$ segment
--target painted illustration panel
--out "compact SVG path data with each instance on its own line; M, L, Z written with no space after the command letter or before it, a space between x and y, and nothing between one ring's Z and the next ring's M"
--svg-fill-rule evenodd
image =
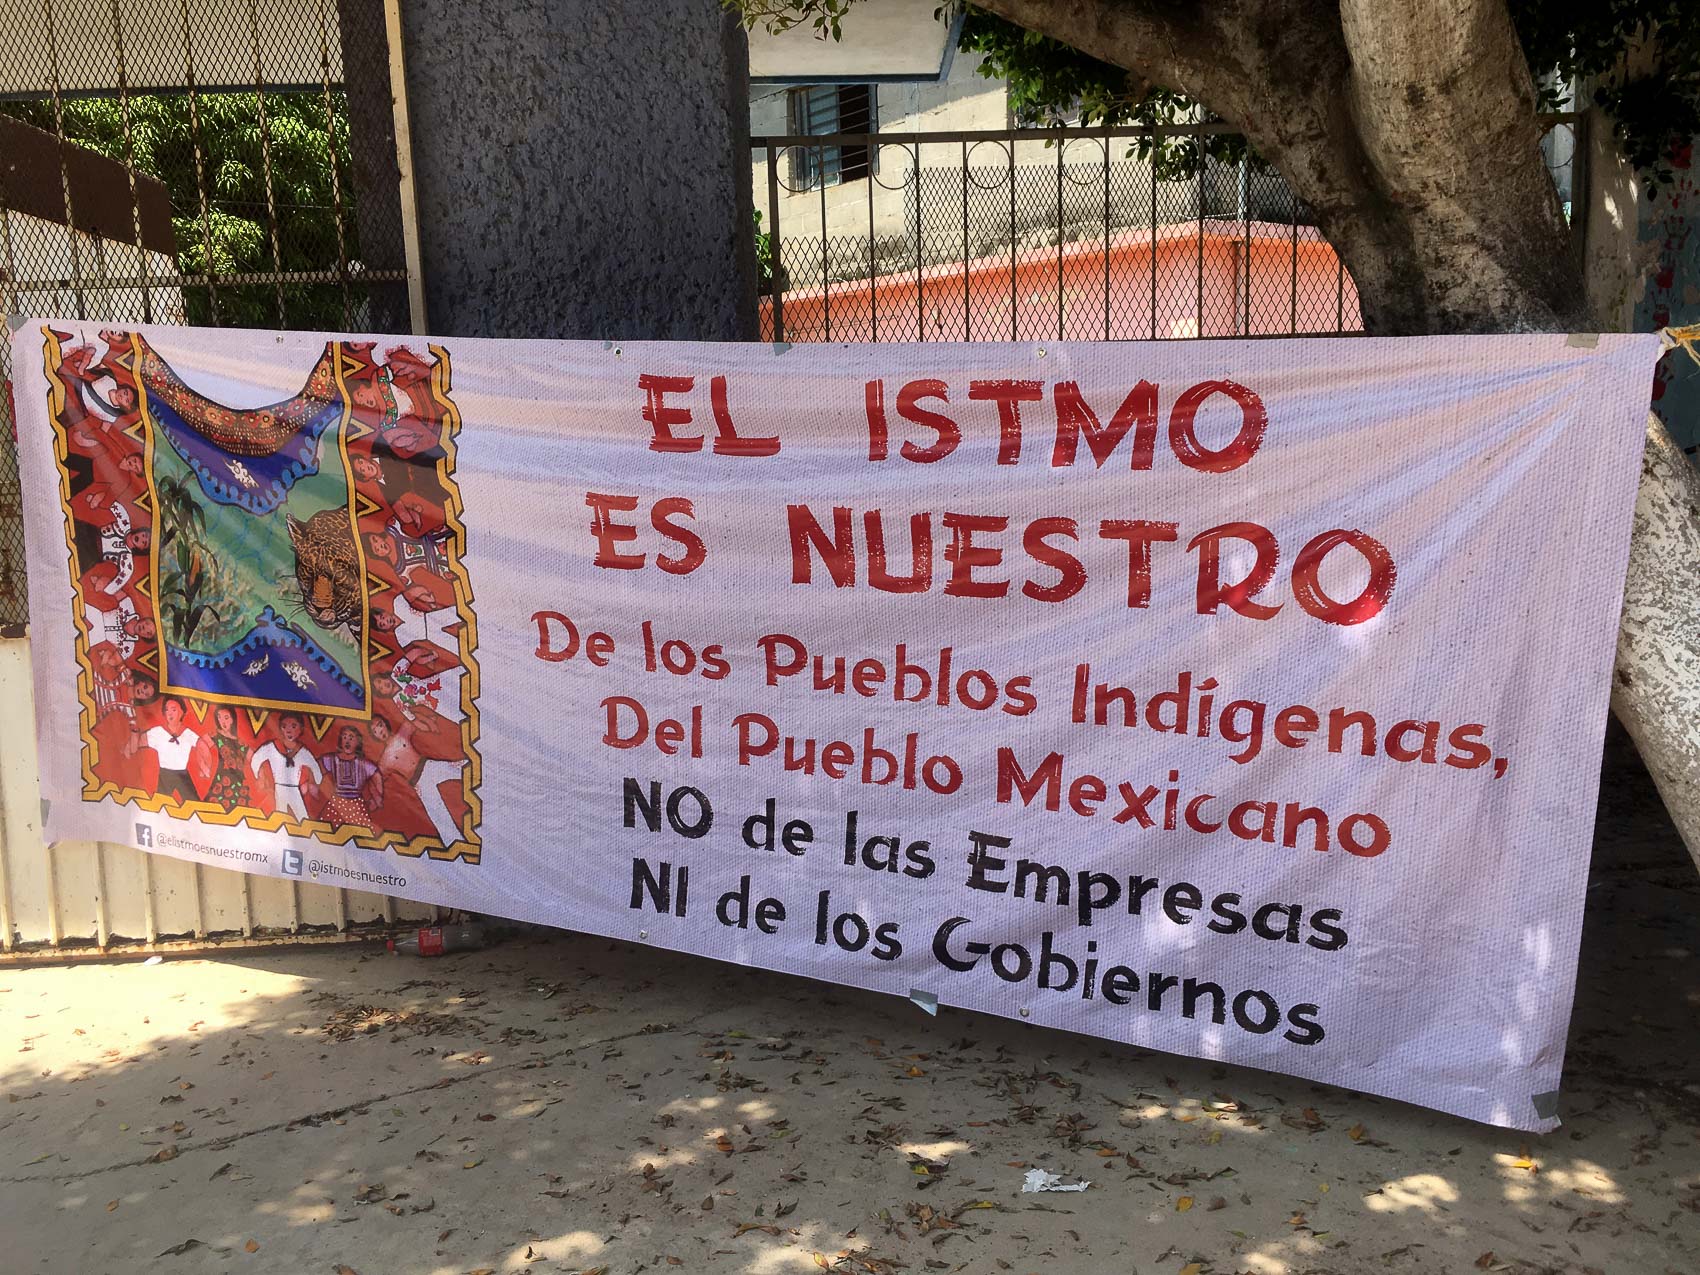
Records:
M85 801L110 800L222 824L244 823L407 854L477 861L480 853L476 627L463 559L465 534L453 471L456 416L445 349L376 351L372 343L328 341L294 397L262 407L232 407L189 383L140 334L105 330L93 339L51 329L44 344L78 631Z

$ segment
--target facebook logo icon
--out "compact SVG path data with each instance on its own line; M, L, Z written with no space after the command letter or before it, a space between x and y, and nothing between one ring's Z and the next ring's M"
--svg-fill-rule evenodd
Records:
M136 845L141 848L148 849L153 848L153 831L150 825L142 823L136 823L135 828Z
M302 875L303 865L303 856L300 851L286 848L283 852L282 869L284 874L298 877Z

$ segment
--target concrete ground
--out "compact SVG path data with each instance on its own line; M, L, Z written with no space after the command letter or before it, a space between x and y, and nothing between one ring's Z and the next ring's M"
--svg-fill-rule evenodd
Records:
M1700 881L1631 759L1609 766L1564 1096L1565 1128L1537 1139L1343 1091L946 1010L933 1020L906 1002L574 936L535 937L431 961L366 948L323 948L66 968L0 969L0 1263L7 1271L574 1272L703 1271L774 1275L789 1271L1086 1273L1700 1272ZM1093 1182L1084 1194L1020 1194L1030 1165Z

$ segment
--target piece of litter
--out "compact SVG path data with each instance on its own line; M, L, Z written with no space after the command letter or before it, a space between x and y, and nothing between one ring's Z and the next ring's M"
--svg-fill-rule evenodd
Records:
M1065 1184L1061 1176L1039 1168L1028 1169L1022 1187L1022 1193L1049 1192L1073 1192L1084 1191L1091 1185L1089 1181Z
M141 963L145 966L156 966L163 963L163 957L157 954L149 957Z

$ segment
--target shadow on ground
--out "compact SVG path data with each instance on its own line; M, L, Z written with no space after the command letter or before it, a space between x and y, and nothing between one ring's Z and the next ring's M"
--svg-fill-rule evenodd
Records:
M906 1002L572 935L538 937L429 962L367 949L307 949L228 958L0 972L0 1093L0 1222L10 1270L212 1272L713 1271L1159 1272L1691 1272L1700 1264L1700 883L1634 756L1617 739L1609 750L1563 1105L1565 1128L1542 1139L1504 1132L1340 1089L1137 1050L956 1011L929 1019ZM1020 1194L1029 1166L1093 1182L1082 1194Z

